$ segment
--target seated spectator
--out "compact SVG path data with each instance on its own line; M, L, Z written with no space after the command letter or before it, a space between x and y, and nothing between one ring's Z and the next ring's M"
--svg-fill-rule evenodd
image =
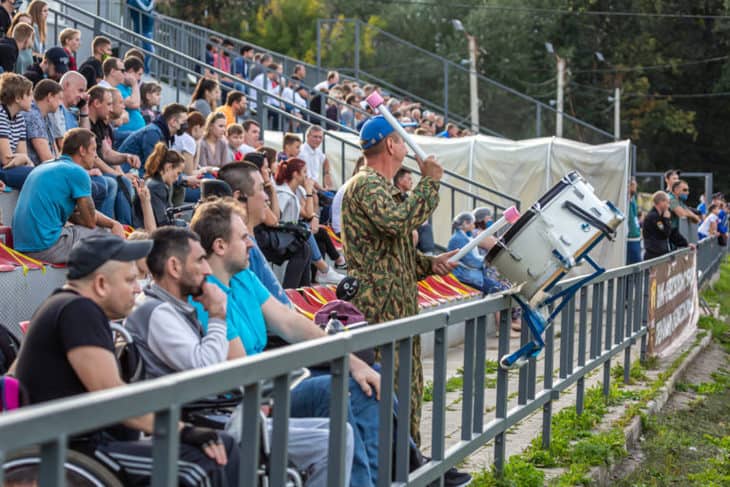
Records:
M28 392L31 405L86 393L124 386L118 367L109 321L123 318L132 310L135 294L140 291L137 285L135 260L146 257L152 246L149 240L126 242L121 238L110 235L86 238L74 247L69 258L68 281L42 304L34 315L17 361L16 375ZM150 466L153 456L153 440L140 440L140 432L152 435L155 430L154 414L150 413L71 439L71 447L93 457L102 456L124 485L144 485L150 483L151 471ZM232 438L225 434L206 428L193 427L180 423L180 463L178 467L180 485L193 486L199 483L190 480L190 473L203 471L213 486L236 485L238 480L238 450ZM93 144L93 133L87 139Z
M475 247L473 250L459 261L459 266L454 269L453 273L458 280L470 286L480 290L486 295L509 289L510 285L500 280L495 270L486 265L483 257ZM447 252L460 249L468 244L474 237L473 233L475 229L475 219L473 214L469 212L461 212L455 218L452 225L453 233L447 245ZM512 330L518 332L521 328L521 324L519 308L512 308Z
M120 152L132 154L138 157L143 161L147 161L157 144L161 142L170 147L173 145L174 137L186 124L188 117L187 108L183 105L174 103L166 106L163 110L162 114L151 123L138 130L135 131L126 138L119 148ZM146 170L143 166L140 172L142 176Z
M54 127L54 133L59 134L63 134L68 130L79 127L86 128L90 128L90 124L88 116L88 108L87 104L88 96L86 92L86 79L79 73L75 71L68 71L61 79L62 94L61 103L52 120ZM61 140L57 138L56 141L60 148Z
M689 244L685 238L671 222L672 214L670 210L670 199L666 192L658 191L652 196L653 208L649 211L644 219L642 227L642 233L645 251L643 260L647 260L664 255L675 249L689 246L694 248L694 244ZM680 184L679 180L673 184Z
M33 63L31 49L33 38L33 29L27 22L23 21L13 26L7 37L0 37L0 69L4 72L14 72L21 74ZM24 14L20 14L16 17L22 18ZM0 7L0 11L4 10Z
M289 133L284 133L282 144L283 148L282 152L278 156L278 160L283 161L292 158L298 158L300 153L300 149L302 144L299 134Z
M147 265L155 281L145 288L140 303L126 321L126 326L139 344L147 379L166 375L179 371L190 370L224 362L231 355L227 338L227 317L242 309L231 303L229 311L227 295L215 284L205 279L211 270L198 236L188 230L167 227L152 233L154 244L147 258ZM329 420L299 419L290 421L289 457L298 468L310 472L307 485L326 486L327 448L311 449L312 442L327 444L329 433ZM237 234L227 247L237 249L238 262L247 261L247 242ZM206 325L203 329L196 316L196 309L187 302L189 296L202 305L198 310L206 315ZM240 439L240 417L234 413L229 428ZM352 433L348 431L347 453L348 479L352 456ZM244 228L239 216L231 213L228 205L229 211L226 216ZM267 429L271 432L271 422L267 421Z
M214 111L207 116L205 128L205 134L199 144L199 165L205 167L221 167L228 162L228 145L225 138L226 128L225 119L225 115Z
M96 140L94 134L86 129L71 129L64 138L61 156L58 160L42 164L31 172L19 196L12 223L15 249L39 260L55 263L66 262L74 244L81 239L94 234L106 234L108 229L117 235L124 237L124 230L120 223L95 210L91 197L91 181L86 171L93 167L96 156Z
M341 229L342 205L342 200L348 183L344 183L337 191L333 199L331 211L332 229L338 235L340 235ZM353 171L351 175L351 178L355 176L363 165L365 161L363 156L360 156L357 160Z
M244 131L244 142L238 149L245 155L250 152L253 152L257 150L262 146L262 142L259 138L261 133L260 126L255 120L249 119L242 124Z
M294 223L304 220L312 230L309 237L308 241L312 255L312 265L316 267L316 282L338 284L345 276L332 269L324 260L313 234L319 231L318 216L315 211L313 194L314 182L306 176L306 164L300 159L294 158L281 163L275 178L277 194L281 211L280 221ZM286 274L283 284L285 288L295 288L301 286L288 286L295 283L287 281ZM344 258L339 257L338 262L344 265Z
M173 184L177 181L184 168L185 161L178 152L167 148L165 144L160 142L156 144L154 150L145 163L145 183L150 193L150 199L155 221L157 227L168 225L174 225L174 221L167 216L167 209L173 206L172 201ZM137 222L144 221L143 207L136 203Z
M88 88L93 87L103 79L104 73L102 67L102 62L112 54L111 41L107 38L103 36L96 36L92 42L92 55L79 66L79 72L86 78Z
M267 146L261 146L256 152L263 154L265 158L265 163L266 169L263 170L262 174L264 177L265 182L270 180L274 185L274 177L277 171L278 171L279 161L277 157L277 152L274 148Z
M59 35L59 44L66 52L69 58L69 70L73 71L77 71L78 67L77 66L76 55L80 46L81 36L80 30L72 28L64 28Z
M221 95L221 91L220 86L217 80L203 77L198 82L192 95L189 108L201 113L206 118L214 111L215 111L220 101Z
M308 129L305 135L305 142L301 147L298 157L306 162L307 170L307 176L313 180L317 191L330 189L334 187L331 175L331 166L326 156L322 150L322 145L324 138L324 131L319 125L312 125Z
M261 174L263 181L264 190L268 198L268 205L264 213L262 224L273 227L279 224L280 206L279 208L278 197L274 184L270 176L269 163L265 155L260 152L252 152L244 155L244 161L254 164Z
M719 214L721 209L719 205L715 204L710 204L707 216L698 228L698 236L700 240L704 239L708 237L713 237L718 235Z
M41 80L35 87L33 94L34 99L30 111L21 112L25 120L28 154L32 162L36 165L57 158L59 152L55 139L62 138L63 134L55 132L56 128L52 120L61 103L62 95L62 89L60 84L50 79Z
M228 144L228 152L226 160L230 162L234 161L239 162L243 160L244 154L239 149L243 143L244 135L244 131L242 126L236 123L228 125L226 132L226 137Z
M182 178L185 189L184 202L197 202L200 198L200 193L199 186L201 177L215 168L203 168L199 166L198 159L199 154L198 147L201 140L204 134L205 118L198 112L193 111L188 113L187 123L183 130L177 132L174 136L174 140L172 148L182 155L185 162L184 170Z
M118 57L109 56L102 62L102 68L103 78L96 85L109 89L114 88L125 81L124 66L122 61Z
M436 134L437 137L449 138L453 138L458 137L459 133L459 129L454 123L449 123L446 125L446 129Z
M0 38L4 37L7 33L11 24L12 20L12 15L15 9L15 4L14 0L0 0Z
M124 100L119 90L115 88L111 88L112 97L113 101L112 106L108 120L109 125L111 126L115 134L113 147L116 151L120 144L117 136L118 128L128 122L128 114L125 109Z
M237 75L245 80L249 80L250 78L251 63L253 62L254 48L249 45L243 45L240 50L240 55L234 59L232 70L233 74Z
M61 78L69 69L69 58L63 48L57 47L51 47L45 53L41 61L30 66L23 74L27 78L35 85L43 79L51 79L58 82Z
M27 154L27 131L24 118L19 112L29 110L32 102L31 94L33 87L32 83L22 76L14 73L2 73L0 79L0 179L10 187L20 189L34 166Z
M123 82L115 85L121 94L124 101L124 106L128 116L128 121L120 126L117 131L116 138L118 138L120 143L131 133L146 126L141 110L141 97L140 86L141 78L144 73L144 63L135 57L129 57L124 60Z
M266 200L269 195L265 187L265 180L254 173L262 174L247 160L244 164L232 163L228 164L218 171L218 179L227 183L233 192L232 197L246 209L243 214L244 222L248 228L254 228L261 224L265 224L265 215L272 210ZM257 277L272 296L287 307L291 307L291 303L283 288L277 279L256 241L254 235L250 234L253 245L249 250L250 269ZM310 258L304 254L300 254L289 261L288 265L297 266L303 271L309 264Z
M161 93L162 89L159 83L153 81L151 82L145 82L141 84L140 89L141 105L140 110L142 114L145 124L149 124L161 114L159 109L161 98Z
M125 164L138 169L141 164L138 155L120 152L113 149L114 135L111 127L108 122L113 106L113 91L99 86L95 86L88 91L88 115L91 131L95 134L97 157L94 165L104 176L95 180L107 186L107 196L100 211L111 218L115 217L119 221L127 225L133 225L133 214L132 210L133 192L132 184L119 166Z
M238 123L238 119L244 115L247 109L247 101L245 95L241 91L233 90L227 93L225 104L215 110L224 114L225 116L227 126Z

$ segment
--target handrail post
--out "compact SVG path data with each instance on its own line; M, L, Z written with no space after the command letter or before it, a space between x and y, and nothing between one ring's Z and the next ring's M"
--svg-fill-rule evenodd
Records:
M497 373L496 406L495 418L500 419L505 419L507 415L507 410L509 379L508 371L499 366ZM510 341L510 311L512 303L510 298L505 309L500 310L498 349L498 357L502 357L509 353ZM501 432L496 435L494 441L494 458L495 470L499 476L503 473L506 453L506 432Z
M328 485L345 485L345 462L347 413L348 407L349 357L346 352L341 358L331 361L330 366L331 384L330 407L330 429L328 451L328 464L327 481Z
M60 486L65 485L65 476L64 467L67 447L66 442L66 436L64 435L55 440L41 445L41 457L39 481L39 486L51 486L49 485ZM4 476L1 471L0 476Z
M178 404L173 404L165 410L156 412L154 421L153 468L151 485L154 487L173 487L178 484L177 479L177 464L179 448L179 440L178 425L180 413L180 408Z

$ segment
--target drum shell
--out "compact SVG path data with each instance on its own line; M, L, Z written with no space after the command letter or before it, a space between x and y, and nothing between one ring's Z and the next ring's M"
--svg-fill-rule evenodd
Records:
M520 294L529 300L538 292L549 288L567 272L605 236L604 232L567 208L566 203L570 202L587 212L614 232L625 218L614 206L599 199L595 194L592 187L578 174L574 172L564 178L524 214L505 234L498 245L489 252L487 259L503 277L515 284L523 284Z

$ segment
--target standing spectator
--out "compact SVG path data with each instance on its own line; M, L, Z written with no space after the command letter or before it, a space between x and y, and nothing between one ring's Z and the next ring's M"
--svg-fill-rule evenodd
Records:
M31 81L35 86L40 80L48 78L58 82L61 78L69 69L69 58L63 48L57 47L51 47L45 53L40 63L35 63L29 67L23 75Z
M672 214L671 217L672 227L676 229L679 227L679 222L680 218L686 218L696 224L700 224L700 218L687 207L686 202L689 196L689 188L687 182L683 180L678 180L672 183L672 191L669 196L670 200L670 204L669 208Z
M160 115L160 111L159 107L161 99L161 93L162 89L159 83L153 81L151 82L145 82L141 84L140 89L141 106L140 110L145 124L149 124Z
M279 86L280 80L279 65L275 63L270 63L265 70L260 73L253 79L252 83L261 93L261 97L266 104L273 107L280 107L281 105L278 99L274 98L274 95L278 97L280 93ZM278 130L279 114L273 111L268 111L268 126L273 130ZM262 108L257 106L257 101L252 101L252 110L255 111ZM257 100L259 96L255 90L251 95Z
M254 66L250 69L250 80L256 79L261 73L266 71L266 67L272 62L272 58L269 54L265 53L260 56L259 60L254 62ZM254 95L256 93L249 93L250 95Z
M32 83L22 76L14 73L2 73L0 79L0 178L6 185L15 189L21 189L25 180L33 167L32 163L27 154L27 147L26 143L27 131L24 118L19 112L29 110L32 102Z
M663 191L657 191L652 197L653 207L644 218L642 231L645 249L644 260L648 260L668 253L675 249L689 246L694 248L694 245L688 243L686 239L679 233L678 229L672 226L671 217L669 196Z
M85 129L73 129L65 135L62 149L63 155L57 160L41 165L30 174L19 196L12 223L15 248L39 260L55 263L66 262L73 246L77 241L94 234L107 233L101 228L107 228L120 237L124 237L124 231L120 223L95 210L91 197L91 181L86 171L93 168L96 155L96 143L94 134Z
M33 29L28 23L20 22L13 26L7 37L0 39L0 71L5 72L14 72L21 74L31 65L33 64L32 59L31 49L33 37ZM19 14L21 16L26 14Z
M220 86L217 80L203 77L198 82L192 95L190 107L193 110L197 111L207 118L209 114L215 110L220 102L221 92Z
M243 45L240 50L240 55L234 59L233 66L233 74L237 75L245 80L249 80L250 78L251 64L253 60L254 52L254 48L249 45ZM240 87L236 88L242 91Z
M122 152L136 155L140 161L146 161L152 153L157 143L162 142L167 146L171 147L174 141L175 134L183 128L188 118L186 106L179 104L170 104L164 108L162 114L151 123L132 133L126 139L121 145L119 149ZM144 174L145 168L143 167L141 173Z
M316 92L320 92L322 89L326 89L328 91L333 87L338 84L340 79L338 71L329 71L326 80L323 81L314 86L313 90Z
M708 237L713 237L718 235L717 231L719 220L720 206L716 204L710 204L707 216L698 229L698 237L700 241Z
M46 49L46 27L48 14L49 10L46 2L42 0L32 0L28 6L27 12L31 17L33 26L35 31L34 35L33 50L33 56L40 61Z
M59 35L59 42L62 48L65 50L69 57L69 69L76 72L77 68L76 54L80 46L80 40L81 34L78 29L70 28L64 28Z
M144 50L153 54L155 53L155 48L154 44L148 41L154 39L155 18L153 12L155 5L155 0L127 0L127 4L133 7L130 17L132 21L134 31L146 37L141 46ZM149 71L150 56L143 53L142 59L145 71Z
M254 120L248 119L242 124L244 131L244 142L238 149L245 155L250 152L254 152L262 146L262 142L259 137L261 132L259 123Z
M6 36L12 22L12 17L14 13L15 9L14 5L16 1L12 0L0 0L0 38Z
M632 178L629 184L629 209L627 222L628 224L627 247L627 264L633 264L641 261L641 230L638 217L637 184L636 178Z
M207 166L221 167L228 162L228 148L225 136L226 130L225 115L221 113L210 113L206 120L205 134L199 145L199 162L200 166Z
M102 67L102 62L112 55L112 44L110 40L103 36L96 36L92 42L92 55L79 66L79 72L86 78L89 89L94 86L103 79L104 75Z
M228 92L226 99L226 103L217 109L216 111L224 114L225 116L227 126L237 123L239 118L243 116L247 109L247 101L245 95L241 91L233 90Z
M157 227L174 224L174 220L167 216L167 209L173 206L172 201L173 185L178 179L183 170L185 162L179 153L170 149L163 143L158 143L145 163L146 173L146 185L149 190L154 219ZM135 207L137 213L138 223L144 221L143 208L137 203Z
M670 169L665 172L664 175L665 191L668 195L672 193L672 187L675 182L679 181L680 176L682 171L675 169Z
M307 130L305 136L305 142L302 146L298 157L306 162L307 168L307 176L315 181L315 190L323 190L333 188L330 163L321 148L324 137L324 130L319 125L312 125Z
M39 82L34 89L31 110L22 112L26 124L28 156L35 165L58 158L59 153L55 139L64 137L62 133L54 133L55 127L52 120L62 101L62 88L60 84L50 79L46 79Z

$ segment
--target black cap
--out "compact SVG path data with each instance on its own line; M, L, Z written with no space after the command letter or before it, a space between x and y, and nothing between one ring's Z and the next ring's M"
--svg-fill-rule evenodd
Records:
M258 152L249 152L244 156L243 160L251 163L255 165L260 169L264 165L265 161L265 156Z
M63 48L59 47L51 47L45 51L45 58L49 60L54 66L56 71L59 75L64 74L69 71L70 63L70 59L68 54Z
M67 264L68 270L68 279L74 280L87 276L107 262L112 260L126 262L131 262L146 257L152 249L153 240L141 240L127 241L116 235L109 234L107 235L96 235L85 238L75 244L71 250Z

